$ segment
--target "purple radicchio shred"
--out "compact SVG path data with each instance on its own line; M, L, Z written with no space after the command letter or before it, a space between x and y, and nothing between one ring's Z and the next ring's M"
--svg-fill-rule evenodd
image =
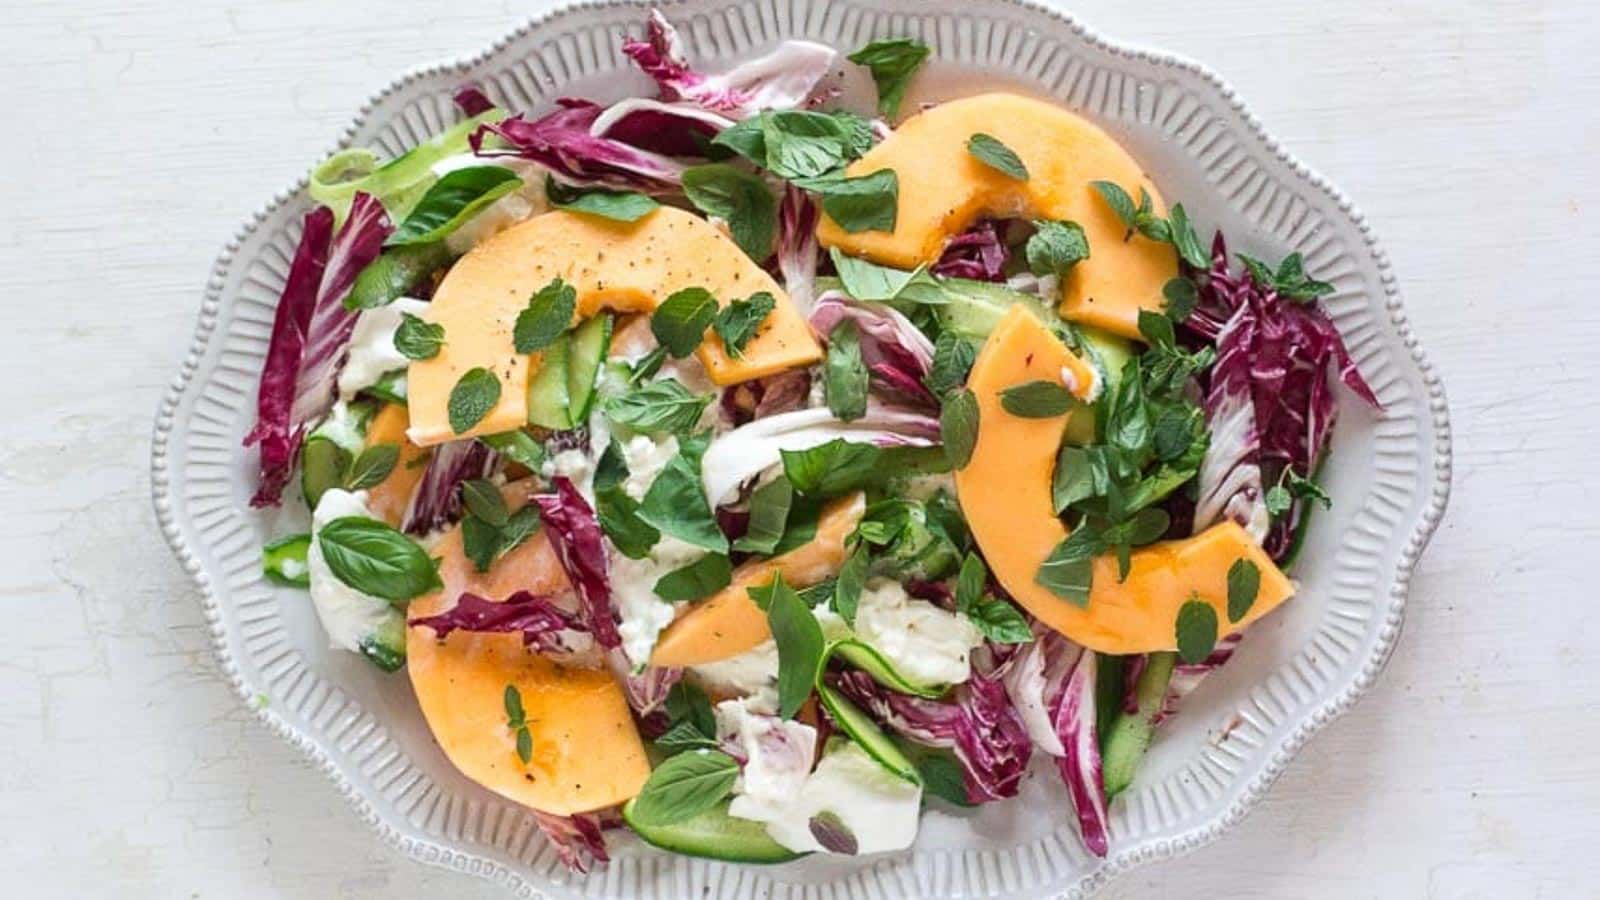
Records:
M581 813L570 816L562 816L533 810L532 813L541 831L549 841L559 859L569 870L581 874L586 873L597 863L610 862L602 830L607 824L601 813Z
M901 313L886 305L857 301L838 291L830 291L817 298L809 317L813 330L825 339L840 322L849 318L859 329L862 357L872 376L872 384L890 400L904 405L937 408L939 404L923 382L931 367L934 349L932 342Z
M460 85L452 95L453 102L463 115L470 117L477 116L494 108L495 104L489 99L479 85L470 82Z
M519 114L496 123L484 123L468 138L475 155L488 158L510 156L528 159L547 167L558 180L575 185L671 194L679 190L685 164L657 153L649 152L615 139L594 136L590 130L604 108L587 100L560 98L556 110L541 118L529 121ZM499 137L505 146L489 142L489 136Z
M570 479L558 475L552 481L554 493L536 495L533 499L538 506L553 549L581 602L584 616L597 643L606 651L618 647L621 643L611 599L606 551L600 528L594 512Z
M819 206L811 199L810 193L788 183L779 207L776 263L790 301L803 316L810 313L815 295L815 280L818 270L819 246L816 235L816 229L820 216Z
M954 610L954 595L949 583L941 581L933 581L916 578L909 578L904 581L903 586L909 597L929 602L946 609Z
M681 680L683 673L681 668L652 666L648 665L637 671L619 647L609 649L606 655L607 665L622 684L630 706L636 715L646 722L655 717L665 724L665 716L656 717L656 713L664 713L665 704L671 688Z
M1009 250L995 221L986 219L978 222L966 231L949 241L939 259L930 269L934 275L1002 283L1006 280L1004 269L1009 257Z
M1175 666L1161 708L1155 717L1154 724L1158 725L1175 713L1179 703L1196 689L1207 676L1229 661L1242 641L1242 634L1234 633L1220 638L1206 659L1197 664L1190 664L1179 661ZM1137 712L1137 702L1134 698L1135 710ZM1129 700L1125 699L1125 707Z
M411 497L401 523L401 529L407 533L417 535L427 534L452 522L461 514L460 485L464 482L486 476L493 468L497 455L485 445L475 440L462 440L441 444L435 448Z
M934 701L890 691L878 685L868 674L858 671L845 671L836 675L836 687L876 719L908 739L930 746L953 749L963 769L963 782L970 802L977 804L1016 795L1033 749L1025 728L999 679L976 675L955 689L953 702Z
M837 53L829 48L805 41L786 41L771 52L748 61L724 74L706 75L692 70L676 30L659 11L653 9L647 22L645 40L627 40L621 48L657 85L661 100L686 102L736 118L744 118L765 109L787 109L801 106L832 66Z
M811 375L807 369L791 369L779 373L730 386L723 391L719 403L724 419L733 426L737 427L759 418L803 408L807 400L811 384Z
M275 313L269 346L263 365L257 403L257 422L244 440L244 446L260 443L260 477L257 491L250 503L256 507L276 505L289 479L305 426L292 427L290 414L294 398L295 378L303 351L319 282L326 264L334 217L332 210L320 206L305 216L302 233Z
M592 448L589 430L586 425L580 425L574 428L553 432L546 438L545 448L548 453L554 454L569 450L574 450L589 453Z
M664 102L642 98L628 98L608 107L589 127L592 137L615 140L639 149L672 157L703 157L711 139L727 127L733 124L733 120L688 104Z
M433 629L438 639L442 641L453 631L460 630L477 633L520 633L526 646L543 653L571 652L571 643L561 632L587 632L587 627L574 616L557 606L549 598L518 590L503 602L495 602L472 593L463 593L452 608L437 615L407 620L410 626L424 625Z

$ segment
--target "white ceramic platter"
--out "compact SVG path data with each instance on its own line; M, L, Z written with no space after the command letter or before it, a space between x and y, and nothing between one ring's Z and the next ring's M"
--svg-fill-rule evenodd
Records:
M1307 738L1353 704L1377 678L1399 634L1412 568L1445 507L1451 469L1444 390L1416 345L1385 255L1352 202L1281 149L1220 79L1194 63L1112 43L1056 12L1017 0L689 0L661 4L705 68L722 68L789 37L805 37L849 51L875 37L915 37L933 46L935 57L908 101L948 98L1002 85L1048 97L1092 118L1125 142L1170 199L1181 199L1202 228L1222 227L1233 249L1271 258L1299 249L1313 272L1339 289L1325 302L1384 410L1374 414L1344 395L1326 482L1337 503L1319 515L1298 568L1299 596L1253 629L1232 661L1204 684L1162 731L1135 784L1112 808L1110 856L1098 861L1081 850L1065 792L1048 766L1031 773L1021 797L967 814L929 812L913 850L857 860L810 858L778 867L745 867L667 855L613 831L613 862L584 877L563 870L529 814L460 777L434 745L402 675L385 675L354 655L330 650L303 592L272 587L259 575L262 540L292 529L303 508L264 514L249 509L256 457L243 449L275 304L308 202L302 181L271 200L226 245L207 284L192 346L156 417L152 465L155 508L172 548L199 586L221 666L241 698L268 726L305 752L387 842L413 858L494 879L519 896L623 898L874 898L1083 896L1133 865L1182 853L1212 841L1249 811ZM641 32L646 6L618 2L583 4L527 24L473 59L416 70L386 87L361 110L340 141L397 154L455 120L449 92L463 80L478 80L501 105L535 113L565 95L612 100L653 90L617 49L625 35ZM858 72L847 74L846 96L870 89Z

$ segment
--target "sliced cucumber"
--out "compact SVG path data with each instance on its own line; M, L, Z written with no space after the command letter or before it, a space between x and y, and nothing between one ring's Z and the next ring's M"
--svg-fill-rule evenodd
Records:
M1103 742L1103 781L1108 802L1132 783L1135 772L1153 737L1156 718L1160 711L1176 663L1176 653L1168 651L1149 654L1135 688L1137 710L1132 713L1120 710Z
M823 705L838 726L865 751L893 774L915 784L922 785L922 780L917 768L896 745L886 733L861 710L841 694L828 685L818 685L817 692Z
M601 313L579 325L572 333L567 368L567 388L570 401L570 420L574 426L586 420L595 397L597 378L609 350L614 321L609 313Z
M286 536L263 546L263 574L268 580L281 585L309 589L309 577L307 557L312 535L303 533Z
M403 296L411 295L423 281L449 262L452 255L442 240L428 243L394 247L384 251L358 274L349 293L343 302L345 307L352 310L374 308L386 305Z
M386 617L382 625L362 638L359 647L361 655L386 672L396 671L404 665L406 658L405 621L404 615L399 610L395 610L393 615Z
M568 387L568 366L570 354L570 336L564 335L545 349L538 369L530 383L528 391L528 420L531 424L554 430L567 430L574 424L570 414L570 395Z
M981 343L1013 305L1023 305L1041 321L1053 324L1060 323L1060 318L1034 295L1016 291L1001 284L957 278L946 278L939 281L949 302L932 308L942 327Z
M314 434L305 439L301 452L301 472L302 492L308 507L314 510L323 494L328 490L342 486L352 461L351 453L330 437Z
M945 693L947 686L940 684L920 684L902 675L887 658L875 648L857 639L850 638L838 641L831 646L827 655L836 656L865 672L881 685L897 692L936 700Z
M634 818L634 799L623 806L622 814L625 821L644 841L659 848L687 855L733 862L756 864L772 864L790 861L804 855L782 846L770 837L762 823L732 816L728 812L729 803L725 802L689 819L668 825L640 825Z
M1084 353L1099 372L1102 379L1101 394L1115 389L1120 382L1125 364L1134 357L1134 349L1130 341L1097 328L1080 325L1079 330ZM1096 416L1090 411L1081 411L1069 418L1064 434L1064 443L1083 446L1095 443Z

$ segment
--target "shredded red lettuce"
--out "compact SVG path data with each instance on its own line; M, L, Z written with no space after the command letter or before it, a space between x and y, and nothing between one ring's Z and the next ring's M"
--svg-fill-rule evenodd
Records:
M815 296L815 280L818 268L819 252L816 230L820 213L809 193L788 183L779 207L776 262L790 300L803 315L810 312Z
M335 215L326 207L319 207L305 216L302 233L276 310L268 349L263 365L257 401L257 422L244 440L245 447L260 443L260 475L258 488L250 503L255 507L277 505L290 477L306 423L291 424L296 377L316 299L316 290L326 265Z
M661 100L687 102L736 118L744 118L765 109L785 109L799 107L831 68L837 52L823 45L801 41L786 41L766 55L750 60L721 75L705 75L692 70L676 30L658 10L652 10L646 26L645 40L627 40L621 49L657 84Z
M757 419L803 408L807 402L811 383L810 372L804 369L792 369L728 387L721 394L720 407L725 419L736 427Z
M519 590L502 602L495 602L471 593L462 593L454 607L438 615L407 620L410 626L425 625L433 629L441 642L453 631L458 630L480 633L521 633L524 645L544 654L568 654L584 649L578 635L587 635L587 627L573 615L557 606L548 598Z
M978 222L966 231L949 241L939 259L930 269L936 275L994 282L1005 282L1004 267L1009 257L1009 250L995 221L987 219Z
M825 339L839 322L849 318L859 328L862 356L872 376L872 384L890 400L913 406L937 408L937 401L923 382L931 367L935 347L925 334L900 312L887 305L854 300L840 291L828 291L816 299L809 318L812 329Z
M531 122L519 114L502 121L482 124L468 139L474 153L482 157L514 156L535 161L548 168L557 179L576 185L671 194L679 189L686 164L663 155L651 152L609 137L596 137L591 129L605 109L587 100L562 98L554 112ZM491 143L489 136L497 136L504 144Z
M606 107L590 126L590 134L594 137L619 141L639 149L674 157L703 157L710 140L722 130L734 124L733 120L714 112L686 103L670 103L644 98L628 98Z
M561 862L569 869L580 874L587 873L595 863L610 862L602 830L612 824L606 812L586 813L564 816L531 810L540 830L550 842Z
M1179 702L1192 693L1207 676L1229 661L1242 640L1242 634L1234 633L1219 639L1209 656L1200 663L1190 664L1179 661L1175 666L1160 710L1154 720L1157 725L1175 713ZM1124 702L1125 709L1130 701L1133 705L1132 712L1137 713L1137 699L1133 694L1134 680L1130 680Z
M864 672L851 670L836 674L834 683L849 698L886 726L909 739L932 747L952 748L963 769L963 782L970 802L977 804L1017 795L1032 749L1028 734L1000 679L977 674L955 689L953 702L934 701L886 690Z
M607 650L619 647L621 642L611 601L607 556L601 530L594 512L570 479L559 475L552 480L554 493L537 495L533 498L540 510L542 520L561 565L578 596L590 631L600 646Z
M670 690L682 678L683 670L679 668L648 666L636 671L633 665L620 648L613 648L607 652L607 664L622 683L631 708L643 720L649 720L657 713L663 711Z
M454 521L461 512L460 486L464 481L485 477L491 470L498 456L483 443L472 440L460 440L436 446L409 501L401 522L402 531L417 535L427 534Z
M494 108L495 104L490 101L479 85L472 83L464 83L458 87L452 96L453 101L463 115L470 118L481 114Z

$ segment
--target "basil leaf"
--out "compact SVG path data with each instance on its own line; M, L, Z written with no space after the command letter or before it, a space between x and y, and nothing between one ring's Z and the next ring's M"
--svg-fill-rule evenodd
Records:
M712 324L713 331L722 339L725 352L733 359L741 359L744 348L755 335L770 313L775 309L776 301L771 293L763 291L752 295L746 300L734 300L717 312Z
M830 248L830 256L845 292L858 301L885 302L900 300L921 304L936 305L948 303L944 290L928 273L925 266L909 271L880 266L864 259L846 255L837 248Z
M397 463L400 449L398 443L384 443L367 447L356 457L346 481L346 489L352 491L366 489L382 483L394 469Z
M977 441L980 413L977 398L971 390L963 387L949 393L942 406L940 418L940 431L945 454L951 466L957 470L964 468L969 463Z
M646 492L638 512L639 518L658 529L662 533L714 552L726 554L730 548L727 539L720 529L705 497L697 468L680 454L667 463Z
M453 432L459 435L469 430L483 420L499 401L502 386L492 372L482 367L475 367L463 374L449 394L447 405L448 419Z
M896 116L911 77L931 52L927 45L909 39L875 40L852 53L846 58L851 62L868 67L877 88L879 113L891 119Z
M1231 565L1227 575L1228 618L1230 623L1236 623L1246 615L1254 604L1259 593L1260 583L1260 571L1256 564L1247 558L1240 558Z
M778 556L807 544L815 537L817 525L823 505L822 501L813 497L797 497L794 501L784 525L784 530L781 538L769 555Z
M619 486L595 489L596 517L603 531L619 552L631 559L644 559L660 539L660 531L639 517L640 505Z
M687 750L713 748L718 746L716 741L704 735L690 721L681 721L674 724L652 742L657 748L671 755Z
M964 384L975 360L976 348L972 342L952 331L942 331L935 343L934 353L929 372L923 381L935 396L943 396L946 392Z
M1106 548L1098 533L1088 526L1080 526L1052 550L1036 572L1035 581L1056 595L1079 607L1087 607L1091 585L1094 557Z
M505 525L509 517L509 513L499 488L487 479L471 479L463 482L461 486L462 501L467 510L487 523L497 528Z
M1189 409L1183 407L1173 406L1165 409L1156 417L1152 432L1152 447L1158 459L1169 462L1182 458L1188 451L1193 438L1193 421Z
M868 557L865 548L857 548L846 560L839 570L830 599L831 608L836 612L853 628L859 605L859 600L868 576Z
M697 349L718 312L717 302L711 293L702 287L688 287L675 292L662 302L652 314L650 322L652 332L660 344L675 358L687 357Z
M727 222L733 239L751 259L762 262L769 256L777 226L777 201L762 179L722 162L687 168L682 175L684 192L697 209L709 216L720 218Z
M697 601L709 596L731 584L732 567L728 555L712 553L701 557L696 561L667 573L657 580L653 587L654 593L663 600L674 603Z
M824 657L825 643L822 631L812 611L784 581L780 573L776 573L767 589L767 619L779 656L778 692L780 717L791 720L812 692Z
M473 514L469 513L461 518L461 534L463 553L473 564L476 571L480 573L488 572L500 548L501 542L499 529L494 525Z
M552 207L593 215L617 221L634 222L661 206L656 200L642 193L595 188L579 188L565 185L548 176L545 181L546 194Z
M1037 276L1055 275L1064 278L1076 264L1090 258L1090 249L1084 230L1078 223L1070 221L1035 220L1036 231L1029 238L1025 246L1025 256L1030 271Z
M663 380L652 382L623 394L610 397L603 404L603 412L610 421L642 432L655 433L663 432L680 433L692 428L698 423L712 395L693 395L677 381Z
M1199 301L1198 290L1193 281L1183 276L1178 276L1167 281L1163 288L1163 295L1167 303L1165 312L1174 322L1185 322Z
M799 110L764 112L760 117L767 169L785 180L820 176L842 166L848 159L848 137L845 129L826 114Z
M513 170L498 166L473 166L449 171L430 187L386 242L386 246L421 244L442 239L495 200L521 187L522 181Z
M362 593L387 600L397 605L442 587L434 560L411 538L382 522L358 516L337 518L318 530L316 540L329 569L341 582Z
M852 421L865 415L867 407L868 371L862 356L859 330L853 319L843 318L834 327L828 337L827 353L824 366L824 398L830 413L840 421Z
M1170 240L1184 261L1194 268L1200 270L1207 270L1211 264L1210 254L1203 248L1183 206L1179 203L1174 205L1169 212L1169 222Z
M733 543L733 548L738 551L767 555L772 553L784 536L785 527L794 499L793 487L786 477L781 476L755 490L751 498L749 508L749 524L745 534Z
M1098 495L1102 492L1096 491L1093 454L1089 449L1071 445L1063 445L1059 451L1052 486L1052 499L1054 511L1059 514L1075 503Z
M545 449L527 433L519 429L496 434L479 436L480 441L509 459L535 472L541 469L546 457Z
M892 169L882 169L863 176L794 179L792 184L820 195L822 210L846 232L880 231L891 232L896 228L898 207L898 177Z
M519 313L515 322L513 334L514 347L518 353L532 353L543 349L553 343L571 326L576 307L576 288L557 277L530 297L527 307Z
M996 643L1013 644L1030 643L1034 638L1026 619L1012 603L1001 599L983 600L967 613L969 619L987 639Z
M1024 181L1029 180L1029 172L1020 158L1004 143L990 135L981 132L972 134L968 139L967 148L969 154L987 166L1013 179Z
M442 325L427 322L411 313L402 313L402 318L393 338L394 347L402 356L412 360L423 360L430 359L437 355L445 341L445 333Z
M670 757L654 769L632 803L631 818L636 825L647 827L662 827L690 819L716 806L731 792L740 772L739 764L725 753L715 750L693 750Z
M951 750L931 747L912 741L897 734L889 734L890 739L915 766L927 793L957 807L968 808L978 805L970 800L966 791L964 770L961 763Z
M982 559L976 553L968 552L963 560L958 573L954 596L957 611L968 613L975 609L983 600L988 578L988 570Z
M596 465L593 484L596 491L602 490L620 485L630 474L621 446L614 436L608 442Z
M1214 649L1218 636L1218 616L1210 604L1197 599L1193 599L1183 604L1178 613L1175 625L1175 633L1178 655L1186 663L1192 665L1204 662Z
M869 480L881 455L880 449L872 444L848 442L841 438L836 438L810 449L796 451L780 450L785 474L795 489L803 494L826 496L841 494L858 488Z
M669 719L675 722L688 722L707 737L714 737L716 733L716 725L714 712L706 695L699 687L688 681L679 681L670 688L666 699L665 706Z
M1072 394L1061 384L1045 380L1036 380L1007 388L1000 392L1001 406L1010 414L1025 418L1049 418L1063 415L1074 407L1075 400Z
M496 555L502 555L514 549L538 531L542 524L537 507L533 504L528 504L510 515L505 525L500 528L500 544Z
M342 305L349 310L369 309L388 305L398 298L415 293L417 287L436 271L451 262L452 254L443 241L437 241L387 249L360 271Z
M1151 428L1144 393L1142 374L1137 359L1132 359L1125 365L1121 381L1115 392L1107 414L1105 431L1106 443L1129 454L1139 454L1145 449L1151 438Z

